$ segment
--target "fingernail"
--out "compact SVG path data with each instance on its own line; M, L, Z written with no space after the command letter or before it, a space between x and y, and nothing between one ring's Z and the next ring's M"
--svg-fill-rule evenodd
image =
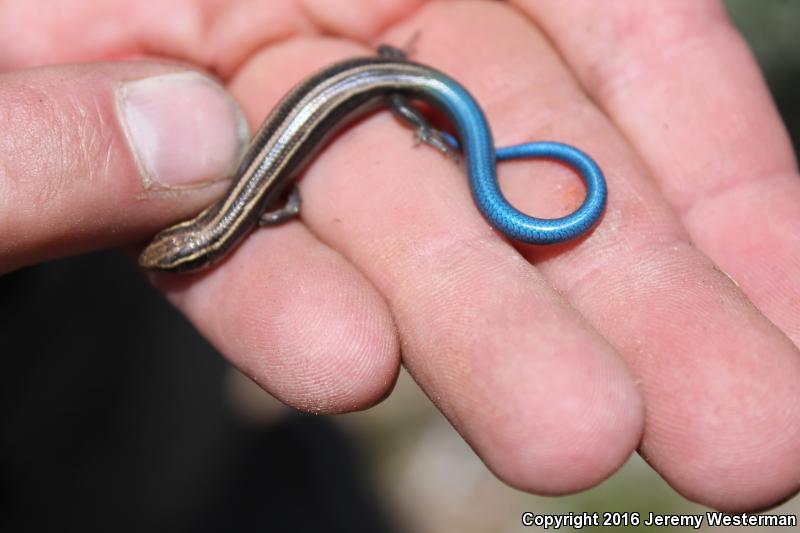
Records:
M133 155L140 169L146 188L177 188L210 183L231 174L249 135L246 121L236 102L217 82L197 72L186 71L156 76L123 83L117 90L117 113Z

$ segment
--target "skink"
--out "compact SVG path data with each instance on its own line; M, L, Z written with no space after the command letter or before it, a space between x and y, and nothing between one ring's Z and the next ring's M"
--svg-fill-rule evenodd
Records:
M510 238L528 243L547 244L562 242L575 238L589 230L601 216L606 200L606 186L601 170L589 156L569 145L545 142L531 143L495 150L490 129L481 109L475 100L458 82L433 68L406 60L402 52L391 47L381 47L381 56L354 59L334 64L304 81L287 94L267 118L245 152L228 193L194 218L168 228L157 234L140 256L139 263L146 268L170 271L192 271L208 266L232 250L259 222L267 224L281 221L297 213L299 199L294 189L285 207L276 209L297 175L333 134L362 114L379 106L391 107L415 128L424 141L442 148L443 142L461 150L465 159L472 195L479 210L492 226ZM522 157L545 157L558 159L574 167L583 177L587 192L583 203L574 213L558 219L542 219L529 216L515 209L504 197L497 182L496 161ZM440 109L454 126L458 139L433 129L416 109L407 103L410 98L421 99Z

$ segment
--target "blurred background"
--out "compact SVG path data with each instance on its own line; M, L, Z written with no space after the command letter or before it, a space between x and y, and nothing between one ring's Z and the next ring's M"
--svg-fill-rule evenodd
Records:
M494 478L404 372L390 398L367 412L325 418L302 415L284 407L230 367L145 283L117 253L103 253L46 264L0 277L0 365L0 532L35 531L278 531L472 533L521 531L520 514L606 511L692 513L706 510L679 497L636 456L623 470L601 486L578 495L559 498L538 497L512 490ZM800 4L797 0L727 0L731 15L754 49L797 148L800 139L800 48L797 44ZM800 514L800 498L794 498L773 512ZM90 329L100 334L86 338L74 332ZM86 293L87 279L93 279L94 293Z

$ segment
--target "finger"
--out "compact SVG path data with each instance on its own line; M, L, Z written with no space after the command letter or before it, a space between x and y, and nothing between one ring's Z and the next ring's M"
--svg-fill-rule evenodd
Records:
M27 0L4 0L0 6L4 15L0 20L0 69L11 69L81 61L113 59L142 55L168 57L201 65L227 79L250 56L267 45L304 33L324 33L363 39L370 38L383 28L411 12L423 0L394 0L351 2L333 2L322 0L254 0L219 3L200 0L188 0L176 2L142 2L138 0L117 0L113 2L97 2L93 0L71 0L67 9L41 9L41 5Z
M639 441L641 406L629 374L614 353L512 248L496 238L476 212L462 170L432 151L412 148L412 133L396 123L389 113L382 113L338 137L308 170L301 184L304 201L302 216L314 233L350 259L385 296L397 324L405 363L428 394L488 464L507 482L538 492L559 493L578 490L602 480L622 464ZM276 47L254 58L233 84L245 106L264 113L281 90L267 84L267 73L281 72L281 80L343 57L372 52L323 40L308 40Z
M419 43L421 56L466 83L486 110L500 146L539 138L573 143L595 156L610 182L607 214L591 236L567 253L540 254L534 247L524 250L559 290L621 351L640 381L647 416L642 451L649 462L680 492L695 500L727 509L755 508L773 503L796 490L800 472L796 442L800 435L800 396L796 393L800 374L800 357L788 339L752 307L730 280L693 248L675 216L648 177L646 169L603 113L586 97L547 42L535 29L508 7L492 3L463 3L456 6L432 5L413 23L435 28ZM517 176L541 167L518 165L505 168L504 186L513 202L526 212L540 214L528 187ZM581 200L568 192L576 177L553 168L554 178L537 177L552 188L538 195L560 202ZM485 45L465 58L452 55L465 34ZM446 19L447 25L432 23Z
M602 7L591 1L565 3L531 0L518 2L545 29L594 99L608 112L647 163L664 194L679 213L694 242L739 284L752 301L799 345L800 261L796 261L800 248L800 181L791 145L750 51L725 15L723 6L715 0L685 0L664 3L620 2ZM590 32L573 20L592 21Z
M374 405L387 395L395 383L400 364L398 344L390 314L384 301L371 285L340 255L321 243L298 221L283 226L254 232L227 260L205 273L192 275L154 274L151 279L218 349L234 365L272 395L292 407L316 414L329 414L358 410Z
M155 229L197 210L221 191L215 182L228 176L247 137L247 127L235 103L219 85L206 76L167 65L144 63L122 63L43 68L0 75L0 230L5 237L0 244L0 272L58 256L133 242L151 234Z
M326 33L345 36L355 40L368 40L374 38L378 32L391 22L402 20L423 4L425 0L383 0L376 2L369 0L344 1L316 0L306 0L302 2L319 29Z

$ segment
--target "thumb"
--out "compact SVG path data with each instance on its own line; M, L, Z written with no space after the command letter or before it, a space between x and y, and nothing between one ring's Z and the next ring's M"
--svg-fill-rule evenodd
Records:
M221 179L229 176L248 137L247 123L233 99L220 85L202 74L173 65L138 62L48 67L0 75L0 236L0 272L63 255L130 243L144 238L164 226L197 211L221 193Z

